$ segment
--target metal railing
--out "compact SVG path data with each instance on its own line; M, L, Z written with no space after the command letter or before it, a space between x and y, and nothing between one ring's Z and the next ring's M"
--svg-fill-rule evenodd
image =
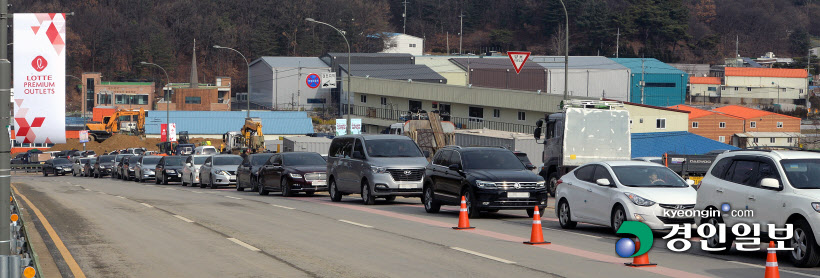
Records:
M452 122L457 129L488 129L512 132L517 132L530 134L534 132L535 126L522 124L484 120L480 118L467 118L461 117L449 116L441 120ZM412 119L412 112L404 110L380 108L352 105L352 115L399 122L403 122ZM343 105L343 111L347 111L347 105Z
M42 164L11 164L10 169L14 172L23 172L30 173L41 172L42 170Z

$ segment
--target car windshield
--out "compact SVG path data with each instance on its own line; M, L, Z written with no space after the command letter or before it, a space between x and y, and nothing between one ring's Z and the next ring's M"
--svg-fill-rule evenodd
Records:
M238 156L225 156L223 157L214 157L213 160L213 165L238 165L242 163L243 159L242 157Z
M465 151L461 153L462 157L461 158L464 169L477 169L500 170L521 170L525 169L521 161L510 151L502 149L494 149L492 150Z
M214 148L204 148L201 150L201 154L206 154L204 155L213 154L217 154L216 149Z
M116 161L119 162L123 160L123 159L127 157L128 157L133 155L119 155L116 157Z
M532 164L530 160L528 158L526 153L515 153L516 157L524 164Z
M161 158L162 157L145 157L144 159L143 157L142 163L145 165L154 165L158 163Z
M791 159L787 160L782 160L781 164L789 182L794 187L800 189L820 189L820 159Z
M319 166L326 165L326 161L319 154L311 153L302 153L300 154L287 154L283 155L283 161L285 165L290 166Z
M143 154L145 151L146 150L140 149L135 149L134 152L136 154Z
M99 162L101 163L112 162L114 161L115 156L109 155L104 155L99 158Z
M200 165L204 164L205 160L207 160L208 157L206 156L203 156L199 157L194 157L194 164L196 165Z
M653 166L635 166L613 166L612 168L617 178L624 186L635 187L689 187L676 173L665 167Z
M255 166L265 164L268 159L274 154L271 153L269 154L263 154L253 155L251 160L251 164Z
M67 159L63 158L53 159L53 164L70 164L70 161Z
M412 140L394 139L383 139L379 140L366 140L367 154L371 157L422 157L423 155Z
M80 163L82 164L89 163L87 162L91 159L80 159Z
M168 166L182 166L184 162L185 158L186 157L166 157L165 160L165 164Z
M92 164L96 163L96 158L91 158L93 159L89 159L87 162L88 164Z

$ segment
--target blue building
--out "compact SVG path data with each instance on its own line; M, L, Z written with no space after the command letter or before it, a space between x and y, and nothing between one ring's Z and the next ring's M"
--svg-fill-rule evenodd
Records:
M223 134L229 131L239 131L244 124L247 111L170 111L169 119L171 123L175 123L177 132L187 131L190 137L212 138L221 139ZM251 117L260 118L263 126L263 132L268 140L276 139L280 136L287 135L303 135L314 132L311 118L303 111L251 111ZM160 134L160 125L166 123L166 111L146 111L145 133L149 137L158 138Z
M614 61L630 69L631 73L630 88L630 102L663 107L684 104L686 96L688 80L688 74L678 69L653 58L610 58ZM642 78L645 83L642 97L641 89Z

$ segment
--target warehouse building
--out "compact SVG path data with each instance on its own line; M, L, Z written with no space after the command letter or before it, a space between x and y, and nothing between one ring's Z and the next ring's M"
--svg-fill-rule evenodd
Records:
M568 96L577 96L612 99L619 101L629 101L630 85L630 69L605 57L599 56L569 56ZM534 62L546 68L548 79L546 92L550 94L559 94L563 95L565 78L564 71L564 56L536 56L529 59Z
M547 93L547 86L548 74L547 69L537 63L529 62L524 64L519 74L516 72L509 58L491 58L481 57L479 58L455 58L449 59L454 63L468 73L468 84L479 87L516 90Z
M650 58L610 58L614 61L630 69L631 73L630 88L630 102L645 104L656 106L669 106L681 104L685 102L688 80L688 74L678 69L668 65L656 59Z
M466 70L456 65L448 59L455 57L456 56L415 56L415 63L418 65L424 65L442 76L447 80L447 84L462 86L467 86L467 75Z
M330 70L337 73L337 88L331 90L330 97L331 107L340 108L347 103L348 96L344 93L347 88L345 84L346 76L342 76L340 65L351 63L354 72L357 69L355 65L364 64L397 64L410 65L415 64L415 58L412 54L394 53L341 53L329 52L319 57L320 60L326 64L326 66L330 66Z
M808 72L804 69L755 68L726 67L725 72L724 88L721 92L721 102L733 104L790 104L805 105L806 94L808 91Z
M304 109L311 110L315 108L325 108L330 102L331 89L320 86L316 88L310 88L306 82L306 78L312 74L322 75L320 74L331 72L330 67L317 57L261 57L250 64L251 102L253 108L269 110L297 110ZM327 80L322 80L323 84ZM334 84L338 82L332 80Z
M402 80L410 82L421 82L432 83L447 84L446 78L424 65L392 64L358 64L352 66L351 76L355 76L369 78L375 78L395 80ZM341 70L342 76L347 77L348 65L342 63Z
M689 94L691 103L705 102L716 103L720 101L721 92L723 88L721 78L719 77L699 77L691 76L689 79Z
M211 138L221 140L224 133L228 131L239 131L244 124L247 111L170 111L168 116L171 123L175 123L177 132L187 131L190 137ZM303 135L314 132L312 121L304 111L250 111L251 117L260 118L263 126L263 132L266 140L275 140L281 136L294 135ZM159 138L161 124L166 124L166 111L148 111L146 116L145 129L146 136L150 138Z

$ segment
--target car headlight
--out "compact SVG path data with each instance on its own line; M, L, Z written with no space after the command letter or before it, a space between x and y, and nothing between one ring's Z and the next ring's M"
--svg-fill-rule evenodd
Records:
M387 169L388 168L384 167L371 166L371 171L375 174L380 174L387 173Z
M644 198L632 193L626 192L624 193L635 205L647 207L655 204L655 202Z
M176 171L172 169L168 169L170 170L166 170L166 173L173 173L171 174L176 173Z
M219 176L220 175L228 176L229 174L228 172L223 170L220 170L216 172Z
M811 203L812 206L815 211L820 212L820 202L815 202Z
M545 188L545 181L539 181L541 182L537 182L536 185L537 188Z
M135 166L132 166L128 168L133 171L134 170L136 170L136 167Z
M300 179L302 178L302 175L300 174L291 173L289 174L291 178L295 178Z
M479 188L486 189L492 189L496 188L496 186L494 182L490 182L486 181L476 180L476 184Z

